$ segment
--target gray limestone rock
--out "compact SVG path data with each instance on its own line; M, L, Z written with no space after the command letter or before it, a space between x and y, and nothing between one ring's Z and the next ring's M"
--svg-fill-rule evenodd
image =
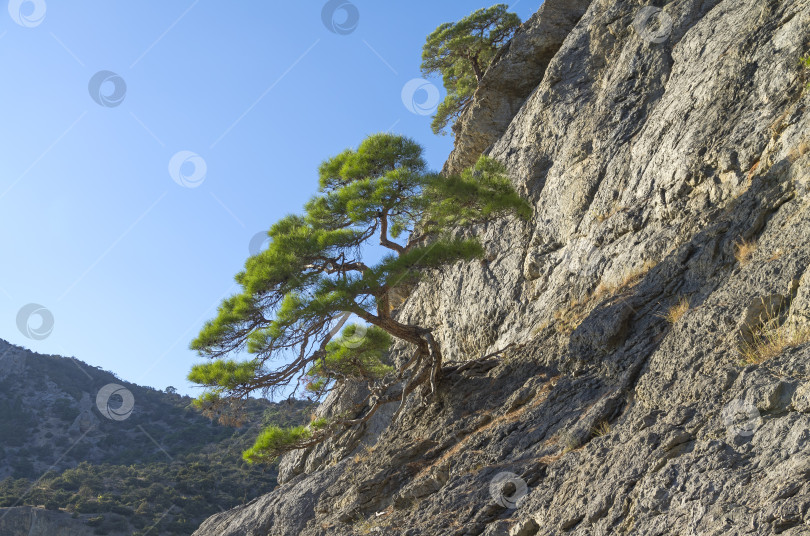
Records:
M488 254L485 262L462 263L431 274L409 294L399 313L404 319L433 327L448 361L468 361L512 344L494 367L445 373L436 396L425 406L412 401L396 423L379 422L362 452L357 437L346 438L346 453L299 466L280 488L251 504L213 517L196 532L197 536L370 534L447 535L663 535L810 534L810 343L798 337L764 363L744 365L739 350L741 323L761 321L764 305L787 315L774 328L809 318L810 184L810 91L797 59L808 51L810 0L680 0L646 6L637 0L547 1L490 69L458 128L456 148L445 169L456 170L470 163L484 150L507 165L516 187L530 198L535 210L531 223L508 219L470 230L482 239ZM521 498L511 503L490 486L504 471L515 475ZM664 317L682 297L690 306L678 319ZM756 244L749 258L734 258L741 240ZM504 93L513 84L519 94Z

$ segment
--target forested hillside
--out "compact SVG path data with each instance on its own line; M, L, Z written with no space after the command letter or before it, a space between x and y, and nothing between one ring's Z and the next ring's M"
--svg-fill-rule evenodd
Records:
M254 440L258 427L269 422L288 426L307 421L311 405L304 401L274 403L252 399L246 407L242 427L222 426L202 416L190 405L192 399L175 393L173 388L161 391L124 382L113 375L72 358L37 354L0 341L0 508L27 505L57 511L83 519L96 534L135 533L190 534L206 516L248 501L276 486L276 468L250 466L243 462L240 454ZM109 400L110 419L98 407L98 393L108 384L120 385L131 393L134 405L130 414L116 414L126 401L115 394Z

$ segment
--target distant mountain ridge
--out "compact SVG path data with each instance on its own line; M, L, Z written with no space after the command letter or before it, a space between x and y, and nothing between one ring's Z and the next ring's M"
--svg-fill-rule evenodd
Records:
M0 510L0 534L28 534L38 522L50 526L43 534L55 533L54 515L79 517L90 534L138 534L151 529L150 534L190 534L204 517L273 489L276 483L276 470L247 466L241 459L241 451L252 441L263 422L298 423L308 418L308 402L276 403L252 399L246 407L246 421L241 429L217 425L190 408L191 398L144 387L121 380L113 374L72 358L39 354L0 340L0 507L34 506L54 511L49 515L38 515L31 509ZM76 534L75 522L66 524L65 534Z

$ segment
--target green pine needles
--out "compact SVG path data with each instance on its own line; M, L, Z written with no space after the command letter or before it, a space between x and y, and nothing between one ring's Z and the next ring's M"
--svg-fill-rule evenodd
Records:
M800 58L800 65L807 69L810 69L810 54L808 54ZM810 88L810 83L806 86L809 90Z
M443 23L429 35L423 48L421 69L424 75L441 74L447 94L433 118L432 127L434 133L438 134L446 128L448 124L455 121L470 101L487 68L491 63L500 49L511 39L521 22L516 14L507 12L508 6L502 3L488 8L478 10L455 23Z
M307 426L289 429L267 428L244 455L250 462L270 462L284 452L313 445L336 433L369 419L382 404L404 399L417 388L427 397L435 391L442 364L440 344L431 336L431 328L405 322L398 317L391 298L397 290L419 281L424 274L450 264L481 258L485 252L477 239L456 238L459 227L513 214L528 220L532 214L530 205L514 191L502 165L486 156L460 176L446 178L427 170L420 146L408 137L379 133L320 164L318 194L307 203L302 214L284 217L269 229L270 247L247 259L244 270L235 276L241 291L221 302L216 317L206 323L190 347L211 360L194 366L188 378L206 389L196 404L212 414L221 414L221 406L244 400L256 391L265 394L292 387L294 393L300 387L320 398L342 382L359 382L368 386L368 395L353 414L318 420ZM389 350L396 338L411 348L414 356L399 367L389 360ZM390 252L374 263L367 263L368 246L376 242ZM253 358L240 361L234 356L246 350Z
M313 365L306 373L306 389L321 396L333 380L354 381L379 380L394 371L394 367L383 360L392 343L392 337L388 332L375 326L368 327L351 324L344 329L340 337L332 340L326 345L324 357Z
M273 463L276 457L275 453L288 451L294 448L299 448L298 445L306 445L312 436L312 432L309 426L298 426L286 429L275 426L271 426L264 429L259 435L253 446L243 453L243 459L251 463Z

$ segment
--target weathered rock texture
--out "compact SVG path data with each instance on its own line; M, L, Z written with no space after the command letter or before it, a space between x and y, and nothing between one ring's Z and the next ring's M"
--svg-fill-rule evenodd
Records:
M591 0L548 0L541 7L539 11L519 28L511 42L498 53L481 81L472 101L452 128L457 140L456 148L445 164L445 173L457 173L474 164L480 155L502 136L512 119L528 97L541 81L546 68L576 23L586 11Z
M515 182L536 206L533 222L503 221L475 229L488 250L487 261L459 265L431 276L411 294L401 314L435 328L448 360L466 361L513 344L498 360L446 369L438 395L427 407L412 402L402 417L349 455L312 463L266 497L209 519L197 532L198 536L367 534L416 535L676 535L810 534L810 345L804 329L810 318L810 196L810 96L798 60L810 47L810 0L678 0L656 3L665 13L645 18L640 1L594 0L581 18L577 2L549 2L559 19L576 21L557 49L541 39L527 38L534 27L544 27L542 9L487 74L518 79L523 62L507 58L537 58L528 97L512 118L496 82L479 90L448 166L469 162L499 127L485 128L487 113L508 125L488 152L507 165ZM744 364L741 349L747 335L765 331L785 344L760 364ZM667 314L684 297L690 306L681 316ZM515 473L508 482L495 477L504 472ZM346 439L344 451L359 443Z

